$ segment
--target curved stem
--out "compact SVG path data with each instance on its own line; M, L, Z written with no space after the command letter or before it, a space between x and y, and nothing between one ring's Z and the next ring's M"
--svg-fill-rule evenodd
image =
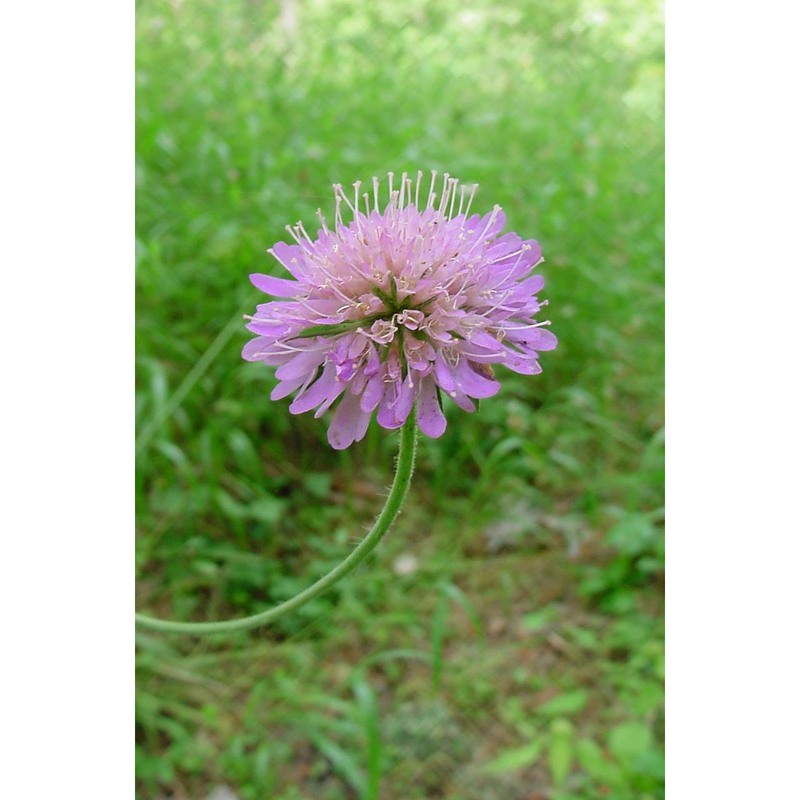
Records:
M214 622L181 622L159 619L139 614L135 614L136 624L141 627L164 632L196 634L229 632L250 629L273 622L280 617L295 610L326 591L357 567L379 543L397 517L408 490L413 472L417 438L416 423L413 412L401 429L395 476L385 504L369 533L353 551L336 567L302 592L286 601L262 612L243 618Z

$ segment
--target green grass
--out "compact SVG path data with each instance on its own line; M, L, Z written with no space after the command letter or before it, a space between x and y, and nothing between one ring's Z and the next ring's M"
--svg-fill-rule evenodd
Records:
M660 11L655 3L521 0L513 2L297 2L295 30L270 2L147 2L137 12L137 475L139 607L179 619L215 619L250 613L291 596L343 557L378 509L390 475L395 436L374 426L362 444L337 454L325 442L325 424L268 400L272 371L239 358L247 334L241 319L260 299L246 279L250 271L280 272L265 250L286 235L283 225L331 208L330 186L387 172L435 168L481 184L476 208L505 207L511 229L540 239L557 350L544 355L542 376L503 376L503 390L472 416L448 407L449 428L443 439L421 441L417 474L404 515L367 565L330 593L269 630L201 640L138 635L137 766L139 797L203 797L223 784L244 800L472 798L657 798L663 796L663 415L663 59ZM399 556L413 556L420 567L406 576L394 567Z

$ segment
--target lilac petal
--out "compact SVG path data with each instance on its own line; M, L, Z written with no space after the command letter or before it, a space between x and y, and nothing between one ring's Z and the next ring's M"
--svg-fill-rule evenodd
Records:
M265 337L259 337L248 342L244 345L242 352L242 356L245 360L252 361L258 361L263 360L266 356L265 351L269 350L270 346L274 343L273 339Z
M402 366L397 352L393 349L386 360L386 372L389 379L394 383L398 383L402 377Z
M500 209L485 215L479 222L479 230L480 232L479 239L483 240L492 238L505 226L506 220L506 214Z
M514 254L510 254L494 263L492 274L502 280L517 279L522 278L542 260L542 252L539 243L534 240L526 240L520 246L530 248Z
M462 393L471 397L480 399L490 397L496 394L500 389L500 382L486 378L480 375L472 368L467 360L462 360L459 364L456 373L456 379L458 388Z
M335 411L328 430L328 441L334 449L341 450L350 446L356 439L364 424L362 417L367 416L367 423L370 417L360 410L357 398L348 391Z
M401 427L402 423L395 418L393 409L389 408L386 405L382 404L378 407L376 419L379 425L388 430L394 430Z
M525 329L521 328L516 329L510 328L507 336L508 340L536 351L546 351L554 349L558 343L557 337L548 330L542 327Z
M497 338L488 333L482 331L473 334L469 341L470 344L474 344L491 351L497 352L503 349L503 345L499 342Z
M550 331L544 328L535 329L537 335L529 345L534 349L538 351L547 351L555 349L557 347L558 341L557 337Z
M400 424L404 423L412 409L415 395L415 388L410 375L401 384L396 402L394 406L394 413L396 421Z
M281 298L292 298L303 292L304 287L299 282L279 278L264 274L254 273L249 276L251 283L257 288L263 292L270 295Z
M476 407L472 400L460 391L456 390L450 393L450 396L458 407L468 412L475 412Z
M517 253L522 243L521 237L514 233L508 233L495 241L490 247L486 249L485 256L489 264L492 264L501 261L512 254Z
M538 241L532 239L520 241L520 247L527 247L528 249L514 255L509 254L503 259L499 259L499 261L505 260L509 263L514 265L521 264L525 265L526 271L537 264L542 260L542 252L541 247ZM518 274L516 269L513 271Z
M362 440L367 432L372 415L372 412L365 412L361 411L356 427L354 437L354 441L358 442Z
M364 373L367 377L371 377L379 373L381 369L381 362L379 353L373 344L369 342L368 346L366 366L364 368Z
M279 261L286 270L296 278L301 279L305 276L306 272L305 263L305 255L303 249L297 245L292 245L282 242L277 242L270 251L273 256Z
M430 338L435 340L444 344L449 344L454 341L454 337L447 331L432 325L430 325L424 330Z
M536 264L542 260L542 250L538 240L527 240L522 244L526 244L530 246L529 259L532 263Z
M355 374L355 366L353 362L347 362L341 365L336 365L336 372L339 379L344 382L349 383Z
M253 320L246 325L247 329L253 333L264 336L269 336L275 338L283 337L295 331L293 330L297 327L295 323L273 322Z
M292 358L291 360L279 367L275 374L281 380L294 378L303 374L307 374L315 370L322 362L325 358L324 352L320 350L308 350L300 353Z
M435 374L439 385L445 391L449 393L456 389L456 383L451 369L445 360L441 351L438 351L434 365Z
M355 359L362 355L370 342L366 337L353 334L350 338L350 346L347 352L347 357L351 359Z
M534 295L544 287L545 281L544 276L537 274L517 284L517 285L514 289L514 295L517 296L524 297Z
M531 375L542 373L542 368L534 356L529 356L515 351L507 350L507 356L502 360L502 364L518 374Z
M345 384L337 380L335 366L328 362L320 376L305 392L298 395L291 404L289 408L291 414L299 414L312 410L332 396L337 397L345 388Z
M482 218L480 214L476 213L465 220L463 227L465 231L469 232L473 232L479 230L480 223Z
M387 429L395 429L401 426L402 422L397 420L395 413L396 395L396 391L393 384L388 384L377 410L377 420L380 425Z
M314 418L319 418L325 414L344 390L348 388L347 384L341 383L341 390L333 393L318 407L314 413Z
M505 349L501 347L499 350L490 350L474 345L470 345L461 350L463 356L467 358L472 362L476 364L502 364L503 363Z
M350 390L356 395L360 397L363 393L366 387L368 380L368 378L364 375L363 370L360 369L355 372L353 379L349 382Z
M300 376L297 378L281 382L271 391L270 398L273 400L283 399L302 386L307 380L307 376Z
M443 434L447 426L447 422L440 406L435 383L433 377L429 376L421 380L417 405L417 421L422 432L429 437L438 438Z
M341 315L337 312L343 302L338 298L333 299L325 298L312 298L307 300L301 305L299 303L294 304L297 308L299 314L308 317L308 311L315 312L313 317L308 319L308 324L318 324L337 323L342 321Z
M331 359L338 365L344 364L347 359L347 354L350 344L350 339L351 335L344 334L336 339L331 339L331 343L336 342L336 345L330 353Z
M370 378L361 397L360 406L363 411L367 412L371 412L375 409L382 399L384 395L385 385L381 375L377 374Z

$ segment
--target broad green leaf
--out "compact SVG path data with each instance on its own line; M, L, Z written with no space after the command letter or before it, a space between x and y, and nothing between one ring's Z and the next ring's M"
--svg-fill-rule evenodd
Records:
M269 496L263 496L247 506L248 515L255 519L268 524L274 524L281 518L285 502L276 498Z
M625 779L624 775L618 766L608 761L604 756L600 747L591 739L581 739L576 746L576 757L582 769L594 779L613 788L625 786Z
M569 633L578 645L586 649L595 649L599 644L599 640L597 634L592 630L575 626L569 629Z
M532 765L538 760L544 747L544 739L537 739L522 747L506 750L486 765L486 771L496 773L511 771Z
M542 628L550 622L556 617L556 610L550 607L546 607L538 611L524 615L521 621L524 628L528 630L538 630Z
M313 472L303 475L303 487L316 498L323 499L327 497L330 491L331 485L331 477L328 473Z
M618 725L611 730L608 741L610 750L619 761L625 764L651 749L653 742L652 733L646 725L636 722L629 722Z
M588 699L588 693L584 690L580 689L564 693L555 697L541 705L536 711L540 714L551 716L556 716L576 713L582 710L586 706Z
M550 745L548 756L551 775L554 786L559 787L565 783L570 771L574 755L573 728L572 724L566 719L555 719L552 723Z

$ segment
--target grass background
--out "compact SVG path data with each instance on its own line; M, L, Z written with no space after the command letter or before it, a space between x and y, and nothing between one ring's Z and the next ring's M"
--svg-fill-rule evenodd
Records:
M475 209L503 205L512 230L540 239L557 350L543 355L544 374L530 379L505 372L502 391L472 416L448 407L448 433L438 441L423 439L410 500L397 525L365 566L330 593L268 630L198 640L137 633L137 791L140 798L310 798L502 800L663 798L663 32L660 6L649 0L532 0L282 1L145 0L137 5L137 572L140 609L179 619L212 619L254 612L295 594L345 555L372 520L390 479L395 437L374 425L364 442L341 454L328 448L323 422L288 414L288 401L271 403L272 370L242 361L243 319L260 299L246 275L281 270L265 252L296 219L312 225L316 208L331 209L330 183L436 168L481 185Z

